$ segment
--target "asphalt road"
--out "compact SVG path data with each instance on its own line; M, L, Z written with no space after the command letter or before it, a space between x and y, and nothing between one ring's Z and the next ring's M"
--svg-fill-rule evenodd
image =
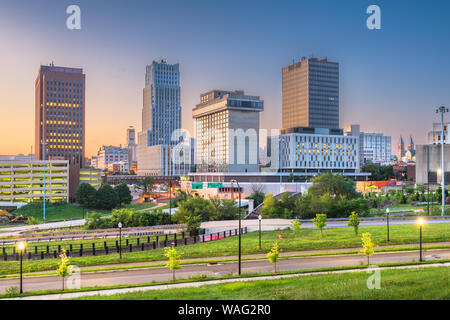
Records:
M82 273L80 276L82 287L104 286L148 283L154 281L167 281L172 279L172 274L170 270L158 267L154 268L117 271L112 271L92 273ZM277 270L282 271L312 269L330 267L349 266L357 266L368 261L363 255L342 255L338 256L308 257L284 259L280 260L277 265ZM177 279L184 278L195 277L201 274L205 274L210 277L226 275L232 273L237 273L237 262L231 262L214 265L200 264L183 266L181 270L177 270L176 275ZM30 291L50 289L60 289L62 285L61 278L54 276L45 276L41 277L25 277L23 283L24 291ZM371 264L375 264L398 262L409 262L413 260L419 261L419 251L412 251L410 252L378 253L371 257ZM242 262L242 273L271 272L275 267L266 260L258 260L256 261L246 261ZM450 259L450 250L446 249L441 249L437 250L429 250L424 252L424 259L429 260ZM0 292L4 292L9 286L19 286L19 279L0 279Z

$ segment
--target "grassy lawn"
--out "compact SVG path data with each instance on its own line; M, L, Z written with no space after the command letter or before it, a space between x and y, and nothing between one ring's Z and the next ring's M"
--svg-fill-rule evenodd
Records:
M291 230L275 231L266 231L262 233L262 252L268 252L275 241L278 241L281 252L324 249L353 248L361 248L361 235L356 236L352 228L331 228L324 230L324 237L320 238L320 232L315 229L304 229L301 234L295 236ZM80 267L121 263L166 260L162 249L124 253L122 261L117 254L89 257L77 257L71 259L71 263ZM212 257L236 255L238 246L238 237L224 239L193 245L179 247L178 251L182 254L182 259ZM364 232L370 232L375 245L386 245L418 243L419 237L418 225L393 225L390 229L390 242L386 242L386 227L382 226L368 227L360 227L360 234ZM450 224L425 224L423 228L423 243L450 241ZM60 259L49 259L45 260L23 261L24 272L55 270ZM258 245L258 232L242 235L242 254L260 253ZM0 275L17 273L17 261L0 261ZM278 234L283 232L283 239L278 239ZM113 238L107 241L115 241ZM75 241L74 243L80 243L80 241ZM69 241L64 244L68 246Z
M46 206L46 222L51 222L68 220L75 219L83 219L83 210L81 207L69 204L54 204L48 203ZM25 216L34 217L39 223L43 223L43 205L41 204L33 203L32 205L28 205L14 211L13 214L17 216ZM110 211L99 210L85 209L85 215L87 216L88 213L93 211L100 212L106 214L110 214Z
M415 299L440 300L450 299L450 286L442 285L442 281L450 278L450 267L437 267L435 268L405 269L399 270L381 270L381 288L371 290L367 288L368 275L364 273L332 274L299 277L277 280L266 280L247 282L238 282L216 285L207 285L196 288L182 288L112 295L113 296L100 296L80 298L82 300L214 300L308 300L343 300L360 299L364 300L393 299L408 300Z

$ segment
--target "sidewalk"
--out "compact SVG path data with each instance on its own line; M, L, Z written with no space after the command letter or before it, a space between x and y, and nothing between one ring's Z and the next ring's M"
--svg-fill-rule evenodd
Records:
M103 290L80 292L56 294L36 296L21 297L17 298L1 299L2 300L52 300L73 299L92 296L105 296L153 290L161 290L198 287L208 285L213 285L236 282L245 282L267 280L273 280L297 277L318 275L323 274L336 274L362 272L366 272L368 269L350 269L348 270L330 271L314 272L294 274L266 276L243 278L235 278L231 279L215 280L174 284L159 285L139 287L129 288ZM437 264L421 265L415 265L392 267L381 267L380 270L409 269L417 268L436 267L450 266L450 263L435 263Z
M121 263L113 264L107 264L90 266L80 267L80 269L86 272L97 269L108 269L132 267L138 266L143 268L156 266L167 263L167 260L155 260L157 261ZM280 260L287 256L300 255L307 255L329 253L335 254L340 252L344 253L350 251L358 251L362 249L360 247L356 248L330 249L310 250L298 251L280 252ZM209 261L226 260L238 260L238 255L231 255L229 256L219 256L199 258L183 259L183 262L204 263ZM418 244L405 244L401 245L378 246L374 248L376 250L390 248L401 248L418 246ZM267 253L260 253L256 254L252 254L242 255L242 259L250 260L255 259L266 258ZM435 243L423 243L424 249L425 251L427 246L450 246L450 242L437 242ZM45 271L31 272L24 276L33 276L33 274L40 274L53 270L49 270ZM92 272L102 272L100 270Z

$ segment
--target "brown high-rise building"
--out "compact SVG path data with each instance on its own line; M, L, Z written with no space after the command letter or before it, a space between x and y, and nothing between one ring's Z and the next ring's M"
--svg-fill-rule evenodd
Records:
M82 69L74 68L52 66L41 66L35 84L35 153L36 160L69 160L69 194L72 200L75 196L75 191L79 184L80 169L84 167L85 159L85 76Z
M285 129L299 127L326 128L333 129L339 128L339 64L326 59L308 58L310 59L302 58L302 60L286 67L282 69L282 127Z

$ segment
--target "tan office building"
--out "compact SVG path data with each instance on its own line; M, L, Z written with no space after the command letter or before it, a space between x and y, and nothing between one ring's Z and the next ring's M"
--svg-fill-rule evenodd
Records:
M311 59L302 58L302 60L286 67L282 69L282 127L285 129L299 127L325 128L334 129L339 128L339 64L335 62L331 62L326 59L309 58Z
M70 185L69 189L70 197L73 198L80 181L80 169L84 167L85 159L85 76L83 69L51 66L41 66L35 84L35 140L36 160L67 160L69 164Z

